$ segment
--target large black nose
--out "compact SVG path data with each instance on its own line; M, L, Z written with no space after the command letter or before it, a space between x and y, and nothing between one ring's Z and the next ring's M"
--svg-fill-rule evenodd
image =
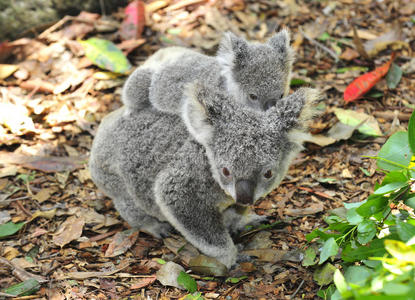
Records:
M267 110L272 107L275 106L276 102L276 100L267 100L269 101L265 102L264 107L265 110Z
M254 184L252 181L248 180L241 180L237 181L235 186L236 192L236 202L241 204L248 205L253 204L254 192Z

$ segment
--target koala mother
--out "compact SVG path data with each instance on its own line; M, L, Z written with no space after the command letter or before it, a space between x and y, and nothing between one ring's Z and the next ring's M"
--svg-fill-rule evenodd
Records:
M205 254L216 258L229 268L236 262L237 250L229 234L256 218L254 214L241 219L231 205L236 202L248 206L275 188L283 178L292 159L301 149L302 137L307 124L311 117L311 103L318 98L315 90L304 88L280 100L279 104L266 111L259 111L240 104L233 98L218 91L215 87L193 84L187 91L183 103L181 116L161 112L149 106L139 111L131 112L122 107L104 118L99 128L91 149L90 168L92 177L97 186L112 199L121 216L132 226L158 237L169 232L172 226L190 242Z

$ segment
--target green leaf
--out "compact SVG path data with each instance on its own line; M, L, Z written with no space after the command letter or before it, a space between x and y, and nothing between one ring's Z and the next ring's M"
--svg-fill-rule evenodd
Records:
M401 170L408 166L410 162L411 158L413 154L409 147L409 143L408 136L407 132L401 131L397 132L390 137L382 147L378 154L379 158L377 162L377 166L382 169L389 171Z
M157 257L156 262L162 265L166 264L166 261L160 258L158 258Z
M405 200L405 204L410 207L414 209L415 209L415 197L411 197L411 198Z
M340 73L339 74L348 72L349 71L357 71L366 72L370 69L368 67L354 66L350 67L348 67L340 68L336 69L336 73Z
M348 267L344 275L345 278L348 283L352 283L363 287L369 278L369 277L373 272L373 271L366 267L362 266L352 266Z
M402 188L409 185L408 184L407 182L393 182L391 183L390 183L380 187L374 191L374 194L377 195L381 195L389 193Z
M315 281L316 281L318 285L322 286L327 285L332 282L333 278L333 275L336 269L336 267L329 263L326 263L321 267L317 269L316 270L313 275L314 282Z
M382 186L390 183L397 182L407 182L409 179L407 175L405 174L407 173L406 170L402 170L398 171L392 171L386 174L383 180L382 181Z
M193 278L188 274L183 271L181 271L177 279L177 282L185 288L188 292L192 293L196 292L197 288L197 285L195 279Z
M2 292L13 295L18 296L27 296L32 294L39 290L40 286L39 282L35 279L32 278L22 282L9 287L2 290Z
M415 236L415 226L409 223L401 221L402 220L397 220L397 232L400 238L405 242L406 242Z
M363 245L363 244L367 244L369 242L375 237L376 233L376 225L374 221L366 219L361 223L358 225L357 230L358 231L357 238L358 242Z
M336 269L334 273L333 279L334 283L335 284L337 289L340 293L343 296L347 294L348 290L346 281L341 272L339 269Z
M337 108L333 111L341 123L354 127L358 126L357 130L363 134L371 136L379 136L383 135L379 127L377 120L372 116L362 113L351 110L348 110Z
M330 37L329 33L325 32L323 33L317 38L321 41L325 41L329 39Z
M290 86L293 87L295 87L304 85L308 85L311 83L309 82L308 82L302 79L298 78L292 78L290 82Z
M332 284L326 289L322 289L317 292L317 296L321 297L322 299L327 300L331 299L332 296L336 289L334 285Z
M363 204L359 207L356 210L357 213L364 217L370 217L375 214L387 208L388 200L388 199L382 196L375 195L371 195L366 203Z
M361 246L354 249L350 244L345 246L342 252L342 259L347 262L353 262L362 260L367 259L370 257L380 257L384 255L386 251L384 247L383 240L379 239L375 239L368 244L369 245Z
M225 282L229 282L235 284L239 283L240 281L248 278L248 276L243 276L239 277L231 277L226 279Z
M382 290L386 295L403 295L407 294L410 290L410 287L406 284L390 282L385 282L384 286Z
M332 237L326 241L323 246L321 251L319 264L321 264L325 262L328 258L337 254L339 250L339 247L333 237Z
M352 208L347 210L347 221L352 225L356 225L362 222L363 221L363 217L359 214L356 211L357 208Z
M10 222L0 225L0 238L6 237L12 235L17 232L22 228L25 223L23 222L19 223L15 223L17 224Z
M304 254L304 258L302 264L304 266L309 266L314 265L317 263L316 256L316 251L312 247L308 247L305 252Z
M84 41L79 40L79 42L83 47L85 51L85 54L93 63L101 68L117 73L126 74L131 68L131 64L125 56L120 49L119 49L111 42L107 40L95 38L91 38Z
M410 118L408 126L408 137L410 148L412 151L412 153L415 153L415 111L414 109Z
M402 76L402 70L399 66L394 63L392 63L388 72L386 76L386 79L387 85L389 89L393 89L396 88L400 81Z

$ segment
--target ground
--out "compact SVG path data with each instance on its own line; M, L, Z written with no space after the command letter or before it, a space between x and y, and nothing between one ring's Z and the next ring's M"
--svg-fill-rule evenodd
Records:
M264 41L276 30L286 27L290 29L296 56L293 71L292 91L299 85L314 86L322 91L324 97L319 106L319 113L311 126L312 137L290 168L287 176L275 191L254 206L258 214L269 216L269 222L279 222L276 226L263 230L252 230L237 239L258 258L239 266L226 277L206 278L191 272L203 297L215 299L317 299L316 293L321 288L313 279L314 268L302 267L301 252L308 247L305 236L315 228L324 226L324 217L330 210L341 206L343 202L357 202L365 199L382 176L376 169L376 162L364 156L375 156L387 137L398 130L405 129L411 112L415 106L414 68L415 4L411 1L356 1L350 0L328 1L247 1L242 0L204 1L161 1L146 2L146 26L141 36L121 41L120 25L124 17L123 9L109 16L86 14L65 19L46 31L17 41L0 44L0 63L13 66L0 66L0 224L11 222L24 225L18 232L0 238L0 290L34 276L42 284L39 290L20 299L114 299L130 297L134 299L167 299L184 297L187 291L163 285L154 276L163 261L174 261L189 270L189 258L194 252L179 236L161 240L130 230L114 209L110 200L99 192L89 177L87 159L95 131L102 117L120 106L120 90L126 77L103 72L84 56L84 50L77 40L92 37L104 38L114 42L122 49L135 67L160 48L171 45L181 45L214 54L222 32L228 30L252 40ZM344 89L359 75L388 61L393 50L396 54L395 63L404 72L396 88L390 85L393 79L381 79L369 95L347 104L343 99ZM370 128L381 131L374 138L357 132L351 137L352 127L338 126L343 112L338 108L366 114L362 121L372 122ZM376 38L386 33L382 40Z

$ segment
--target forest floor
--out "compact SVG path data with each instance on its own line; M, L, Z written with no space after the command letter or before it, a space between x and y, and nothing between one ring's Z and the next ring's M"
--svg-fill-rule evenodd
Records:
M105 16L83 13L77 17L69 17L43 32L11 42L0 44L0 63L14 66L0 65L0 224L23 224L17 233L0 237L0 290L32 277L41 282L41 289L20 299L119 299L177 299L189 294L184 290L162 285L155 276L163 261L174 261L187 269L192 249L183 250L184 241L178 236L160 240L141 232L131 231L115 210L110 199L99 192L91 180L87 167L88 156L97 126L105 115L121 106L120 93L126 77L103 72L86 58L78 39L97 37L112 41L127 54L132 65L137 66L158 49L173 45L192 47L209 54L214 54L223 32L229 30L251 40L264 41L274 32L286 26L291 30L292 45L296 52L293 73L292 91L300 85L312 86L321 90L325 98L319 105L319 114L311 126L313 137L293 163L281 185L267 197L254 205L258 214L269 216L271 222L282 221L277 226L260 231L252 230L238 239L259 258L240 265L226 277L208 278L192 273L203 297L210 299L317 299L316 294L320 288L313 278L315 269L302 266L300 252L307 248L306 235L315 228L324 226L324 217L328 211L341 206L343 202L357 202L366 199L382 176L377 170L375 161L364 156L375 156L389 135L406 127L410 114L415 106L415 63L412 52L415 48L415 5L413 1L373 0L304 1L286 0L160 1L146 4L146 25L142 36L123 41L119 29L124 17L124 10ZM383 78L365 98L347 104L342 98L347 85L360 75L377 67L389 60L392 50L396 52L395 64L404 72L395 89ZM351 109L354 117L370 124L370 128L381 131L377 137L369 137L348 126L340 126L339 117L345 114Z

